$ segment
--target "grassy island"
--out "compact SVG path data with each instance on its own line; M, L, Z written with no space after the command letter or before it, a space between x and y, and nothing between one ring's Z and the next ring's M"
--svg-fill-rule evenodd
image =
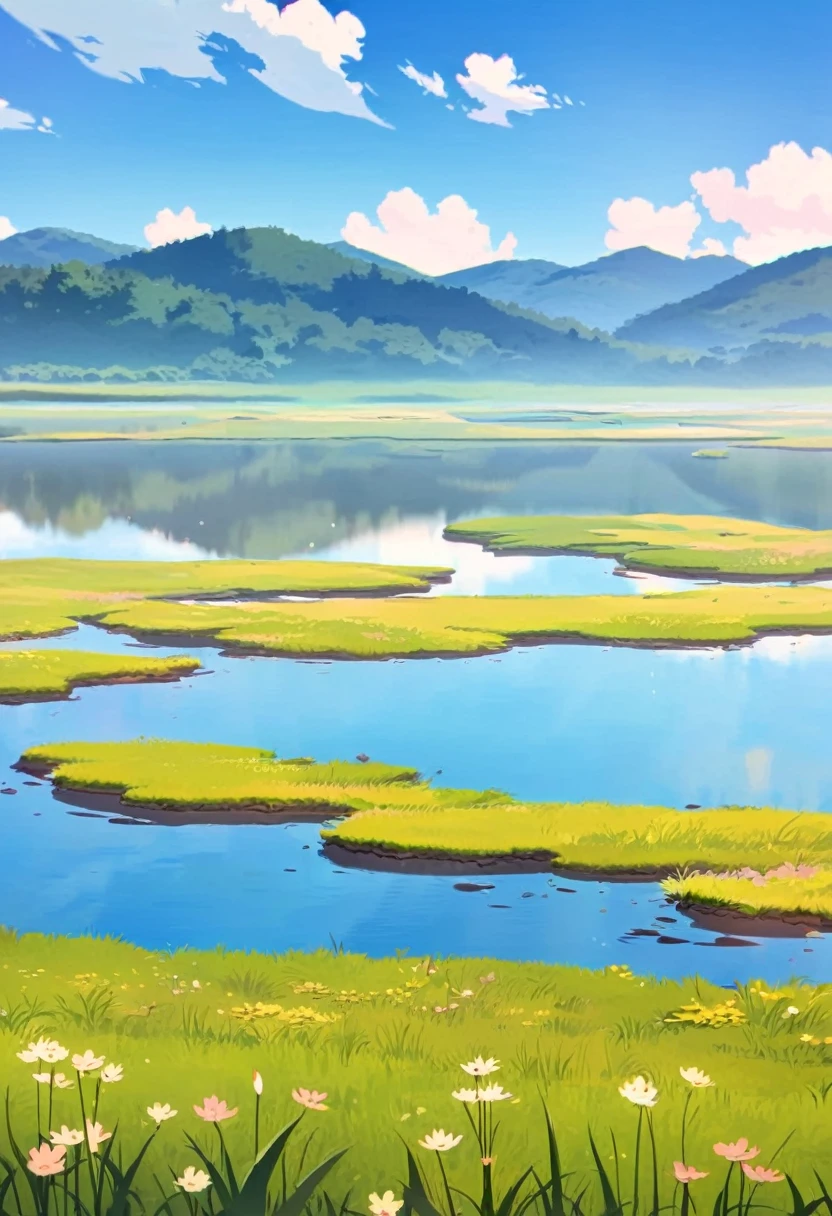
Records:
M832 573L832 532L786 527L716 516L647 514L630 516L524 516L471 520L450 525L445 531L447 539L478 542L494 553L574 553L617 558L626 567L671 573L741 579L803 578ZM718 457L726 453L700 451L694 455Z
M543 644L564 640L653 647L743 644L766 634L786 632L823 632L832 630L832 589L809 587L754 587L745 585L705 587L678 593L657 593L640 596L458 597L323 600L303 603L183 604L146 600L120 603L94 615L102 626L138 636L170 639L175 644L215 643L227 649L289 656L379 659L392 657L457 656L497 653L519 644Z
M23 767L47 773L58 788L117 794L126 806L146 810L286 813L344 817L338 825L321 829L327 847L404 862L429 860L487 866L515 863L601 873L662 875L695 869L706 874L673 881L672 896L690 902L720 902L733 907L742 906L732 885L737 871L772 880L764 886L771 910L807 911L832 919L832 885L819 883L817 876L832 867L832 816L767 808L727 807L682 812L672 808L602 803L522 803L503 792L435 788L413 770L370 761L318 763L308 759L280 759L265 749L151 740L120 743L54 743L28 749L20 760ZM707 899L698 900L688 883L710 883ZM781 876L785 902L778 905Z
M104 561L72 559L25 559L0 561L0 639L46 636L75 628L79 619L96 617L117 604L143 599L202 600L239 596L264 597L307 594L316 596L367 595L425 592L437 581L446 581L453 572L448 569L333 562L230 560L184 562Z
M148 949L109 939L22 936L0 930L0 1001L5 1012L0 1045L4 1082L10 1089L11 1128L25 1150L35 1142L36 1098L46 1119L46 1098L31 1077L38 1068L17 1058L42 1036L70 1055L56 1068L74 1083L48 1095L53 1126L79 1127L79 1086L93 1095L99 1072L78 1078L71 1057L85 1051L120 1067L118 1084L99 1084L97 1119L108 1135L116 1130L118 1161L131 1162L149 1136L153 1138L133 1186L144 1211L156 1211L162 1199L154 1175L167 1184L198 1158L186 1135L215 1160L217 1137L194 1110L211 1094L228 1104L221 1135L236 1166L251 1161L255 1103L252 1072L262 1077L261 1146L302 1110L291 1098L294 1087L313 1087L324 1094L323 1109L307 1111L289 1156L289 1179L295 1180L299 1152L312 1134L306 1170L336 1148L351 1147L324 1182L337 1210L349 1190L351 1211L366 1211L366 1196L407 1178L406 1144L433 1182L437 1164L418 1142L437 1127L462 1135L461 1145L444 1155L454 1184L471 1193L481 1178L480 1154L456 1089L477 1084L460 1066L478 1056L493 1057L485 1083L499 1082L507 1098L495 1112L500 1128L493 1176L500 1195L529 1166L548 1179L550 1162L541 1097L556 1123L566 1194L579 1195L585 1216L628 1209L637 1111L619 1092L640 1071L659 1091L653 1119L663 1211L671 1211L681 1118L686 1111L688 1160L709 1174L697 1183L698 1211L711 1213L727 1170L712 1145L745 1137L760 1148L759 1162L791 1174L806 1196L821 1195L813 1168L829 1183L832 1134L825 1097L832 1058L832 1013L827 990L792 982L775 989L759 983L729 991L696 979L674 982L637 976L623 964L602 971L481 959L379 958L324 952L276 956L240 952ZM590 1125L604 1168L625 1193L624 1208L604 1206L586 1127ZM765 1188L766 1211L795 1213L786 1182ZM168 1105L157 1135L146 1110L155 1102ZM13 1161L5 1127L0 1132L0 1157ZM187 1214L182 1196L172 1199L167 1212ZM648 1151L642 1185L650 1193ZM28 1199L24 1174L17 1182Z
M0 703L15 703L66 698L75 687L99 684L174 680L193 673L200 665L198 660L185 656L158 658L100 654L75 651L44 650L40 651L0 651Z

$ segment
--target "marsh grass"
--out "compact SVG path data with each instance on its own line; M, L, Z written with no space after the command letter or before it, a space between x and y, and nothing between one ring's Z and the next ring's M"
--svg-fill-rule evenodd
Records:
M832 531L781 527L765 523L708 515L647 514L627 516L527 516L470 520L450 525L444 533L451 539L475 541L492 551L503 552L532 549L560 553L575 552L617 558L622 564L658 570L697 573L715 572L723 576L774 578L811 575L832 569ZM725 453L699 452L694 455L721 455Z
M0 651L0 700L7 699L21 700L58 698L66 696L78 685L131 681L171 680L191 674L201 666L197 659L184 656L161 658L100 654L79 651L33 650L29 651Z

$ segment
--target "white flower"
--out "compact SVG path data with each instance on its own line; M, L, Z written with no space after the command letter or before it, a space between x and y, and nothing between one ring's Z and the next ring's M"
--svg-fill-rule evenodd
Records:
M514 1096L503 1089L501 1085L497 1084L493 1084L485 1087L480 1091L479 1098L480 1102L492 1102L510 1099Z
M254 1070L252 1076L252 1082L255 1093L258 1097L262 1095L264 1086L261 1074L256 1070Z
M91 1049L82 1054L76 1054L72 1056L72 1066L80 1073L86 1073L95 1071L104 1065L104 1057L96 1057Z
M713 1082L709 1076L699 1069L695 1067L684 1068L680 1067L680 1076L695 1088L701 1088L713 1086Z
M108 1083L120 1082L123 1078L123 1066L110 1063L105 1066L101 1072L101 1078L103 1082Z
M29 1064L39 1061L52 1064L56 1063L66 1058L69 1053L57 1040L51 1040L41 1037L36 1043L30 1042L27 1049L17 1053L18 1058Z
M100 1145L111 1138L112 1133L104 1131L102 1124L98 1122L94 1124L87 1118L86 1123L87 1142L91 1153L96 1153Z
M800 1011L799 1008L793 1005L789 1005L782 1015L782 1019L787 1019L798 1015Z
M500 1066L498 1061L492 1057L486 1060L481 1056L477 1056L475 1060L461 1066L464 1071L470 1075L475 1076L485 1076L499 1070Z
M147 1114L157 1123L157 1127L162 1122L177 1116L178 1111L171 1108L170 1104L162 1104L157 1102L152 1106L147 1108Z
M458 1145L463 1138L461 1134L455 1137L450 1133L446 1133L444 1129L434 1130L434 1131L426 1136L424 1140L418 1141L421 1147L438 1152L443 1151L447 1151Z
M631 1081L618 1088L622 1096L633 1104L645 1107L654 1107L658 1098L658 1092L655 1086L642 1076L637 1076Z
M62 1073L54 1073L53 1083L56 1088L63 1089L73 1088L74 1082Z
M43 1084L50 1085L52 1080L51 1073L47 1072L42 1073L36 1073L32 1074L34 1080L39 1084Z
M381 1197L376 1193L372 1193L369 1197L369 1210L372 1216L395 1216L404 1204L404 1200L396 1200L392 1190L387 1190Z
M53 1145L61 1145L67 1147L75 1146L81 1144L84 1139L83 1131L70 1129L67 1125L62 1125L60 1132L50 1132L50 1138Z
M192 1166L188 1166L183 1172L183 1176L176 1179L176 1184L187 1192L196 1193L203 1191L211 1185L211 1181L209 1176L204 1170L199 1170Z
M479 1098L479 1092L475 1089L462 1089L452 1092L452 1097L461 1102L466 1103L476 1103Z

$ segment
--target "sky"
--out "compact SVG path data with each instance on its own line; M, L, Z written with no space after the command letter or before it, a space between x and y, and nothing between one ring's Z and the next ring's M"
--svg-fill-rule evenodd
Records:
M544 258L572 266L641 243L679 257L730 253L753 265L805 248L832 244L832 91L829 86L832 5L795 0L786 9L770 0L699 0L696 5L655 0L510 0L342 0L134 0L0 0L0 238L41 225L66 227L137 245L158 244L218 228L272 224L312 240L349 242L430 273L442 273L500 258Z

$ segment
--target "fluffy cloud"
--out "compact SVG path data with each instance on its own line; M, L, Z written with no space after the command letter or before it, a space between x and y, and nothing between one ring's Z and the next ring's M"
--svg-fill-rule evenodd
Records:
M705 238L701 247L691 252L690 257L697 258L705 256L715 256L722 257L727 256L728 252L724 244L721 240L713 238Z
M7 216L0 216L0 241L1 241L15 234L17 230Z
M448 196L439 203L435 213L431 213L423 198L410 188L389 192L377 209L378 224L374 224L364 213L354 212L349 215L340 235L347 241L357 247L404 264L426 274L438 275L498 260L512 258L517 242L513 234L508 233L495 250L492 246L490 228L477 219L477 212L459 195Z
M127 5L108 0L2 0L2 7L55 51L61 48L54 35L66 41L86 67L103 75L130 83L142 82L145 69L159 69L192 81L225 81L205 50L211 50L210 37L214 33L233 40L262 61L264 67L249 69L267 88L295 103L314 110L340 113L381 123L365 103L362 84L349 80L344 69L345 59L360 60L365 29L359 19L347 10L333 16L320 0L292 0L281 9L267 0L133 0Z
M440 98L447 98L448 96L443 79L436 70L430 76L421 72L408 60L405 67L399 65L399 71L419 85L425 92Z
M8 101L0 98L0 130L36 130L42 133L49 134L53 133L52 128L52 120L45 117L38 121L32 114L12 107Z
M458 74L456 79L465 92L483 108L468 111L468 118L479 122L507 127L512 125L508 120L508 112L530 115L538 110L550 108L544 86L521 84L523 77L518 74L513 59L505 54L496 60L487 54L473 53L464 62L467 74Z
M733 221L742 227L746 235L737 237L732 248L736 256L754 265L806 249L832 244L832 154L817 146L809 155L794 141L773 146L764 160L751 166L746 173L747 185L737 185L733 171L725 168L693 173L691 182L712 218L719 223Z
M169 208L162 209L156 215L155 220L145 226L144 235L149 245L154 248L174 242L187 240L213 232L211 224L199 222L192 207L184 207L180 213L175 213Z
M620 198L613 201L608 210L608 219L612 226L605 236L605 243L609 250L620 250L643 246L674 256L682 258L688 255L693 234L701 223L701 217L692 202L687 201L675 206L664 206L657 209L645 198L635 197L627 200Z

